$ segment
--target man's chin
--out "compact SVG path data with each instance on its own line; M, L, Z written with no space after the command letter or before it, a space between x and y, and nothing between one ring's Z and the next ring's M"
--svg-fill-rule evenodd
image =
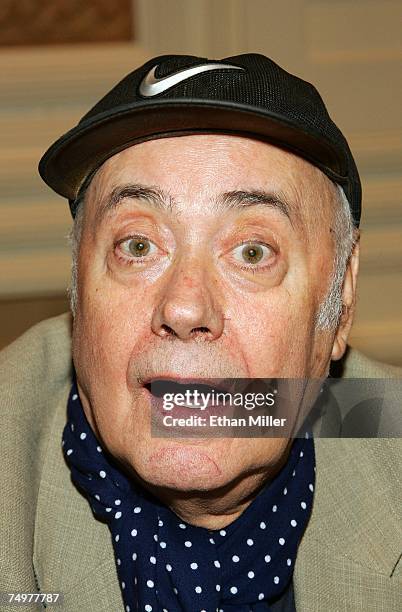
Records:
M192 444L161 440L157 448L151 450L141 461L142 465L138 465L137 472L142 480L152 487L168 488L180 491L208 490L217 488L226 484L230 477L226 476L219 463L219 454L213 446L200 444L200 440Z
M179 492L214 491L235 484L242 476L262 473L266 474L280 464L290 440L280 438L264 439L260 445L253 439L204 438L175 440L163 438L149 438L136 445L136 453L126 457L124 462L147 489L172 489ZM263 454L263 461L261 464L261 454Z

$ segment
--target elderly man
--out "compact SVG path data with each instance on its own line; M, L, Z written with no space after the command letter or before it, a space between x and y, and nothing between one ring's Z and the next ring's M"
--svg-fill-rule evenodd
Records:
M330 363L344 357L355 306L361 193L358 172L345 139L331 120L316 89L261 55L243 55L216 61L187 56L165 56L153 59L127 76L45 154L40 163L41 176L56 191L69 199L74 225L72 232L73 272L70 293L73 318L71 353L69 321L65 316L40 324L3 352L2 447L3 465L0 586L3 591L46 594L45 605L56 605L52 593L62 593L64 610L128 611L290 611L307 612L400 609L400 527L396 470L400 448L394 440L315 439L311 432L266 436L156 436L151 425L156 382L192 385L195 380L264 379L323 380L329 375ZM343 366L348 376L389 377L392 372L351 351ZM301 397L292 402L293 413L304 417Z

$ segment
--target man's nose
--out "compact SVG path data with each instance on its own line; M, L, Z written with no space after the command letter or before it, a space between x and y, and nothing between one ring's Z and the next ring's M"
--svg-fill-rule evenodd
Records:
M190 266L180 266L177 270L173 270L166 280L159 296L159 302L156 307L152 319L152 331L161 337L176 337L182 340L200 339L211 341L220 337L223 331L224 321L223 307L217 291L213 290L218 285L203 268L201 263Z

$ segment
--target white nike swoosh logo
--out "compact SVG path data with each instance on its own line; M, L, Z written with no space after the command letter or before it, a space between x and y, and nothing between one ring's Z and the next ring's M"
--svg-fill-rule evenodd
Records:
M139 89L140 94L145 97L152 97L165 91L175 85L193 76L210 70L229 69L244 70L244 68L228 64L210 63L196 66L191 68L187 68L174 73L166 77L160 78L155 78L155 72L158 66L159 65L154 66L144 78L141 83Z

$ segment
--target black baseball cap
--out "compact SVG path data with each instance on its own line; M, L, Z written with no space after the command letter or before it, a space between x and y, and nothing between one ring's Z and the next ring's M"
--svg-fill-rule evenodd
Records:
M126 76L87 113L76 126L58 139L45 153L39 163L39 171L42 178L52 189L69 200L71 212L75 216L75 203L80 190L97 169L110 157L128 147L152 139L192 134L221 133L257 138L293 152L316 166L332 180L342 186L348 199L355 225L359 226L361 210L361 185L356 165L346 139L330 117L320 95L313 85L286 71L270 59L260 54L244 54L217 60L185 55L164 55L152 59Z

